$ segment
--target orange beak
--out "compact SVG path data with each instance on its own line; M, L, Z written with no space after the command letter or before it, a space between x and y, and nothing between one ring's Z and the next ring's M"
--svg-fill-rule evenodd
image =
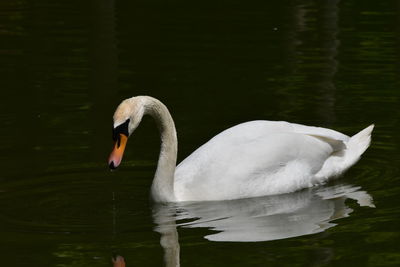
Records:
M114 265L114 267L123 267L127 266L125 264L124 258L121 256L117 256L114 258L113 256L112 261Z
M114 145L114 147L109 157L108 164L109 162L109 168L112 169L112 170L117 168L120 164L122 160L123 155L127 142L128 138L127 136L123 134L119 134L119 138L116 141Z

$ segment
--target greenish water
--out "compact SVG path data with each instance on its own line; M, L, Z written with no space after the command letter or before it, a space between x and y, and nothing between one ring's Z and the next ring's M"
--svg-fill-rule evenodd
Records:
M113 252L124 256L128 266L162 266L165 260L170 264L180 261L181 266L400 266L400 137L400 37L400 3L393 1L263 1L249 3L240 1L216 2L158 1L22 1L0 2L0 136L1 164L0 189L0 266L110 266ZM159 151L158 131L151 119L146 118L129 142L122 166L118 172L109 172L106 161L111 148L111 120L114 109L123 98L142 94L157 97L169 107L177 125L180 161L204 142L229 126L253 119L282 120L332 128L350 135L375 122L372 144L358 164L339 179L327 185L286 195L244 200L159 206L149 201L149 191Z

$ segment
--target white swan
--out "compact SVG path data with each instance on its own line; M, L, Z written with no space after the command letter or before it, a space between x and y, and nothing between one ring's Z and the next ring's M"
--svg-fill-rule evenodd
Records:
M174 122L166 106L156 99L148 96L138 96L124 100L118 107L114 115L113 136L115 141L115 145L108 162L111 169L115 169L120 164L128 138L141 122L143 115L148 114L154 118L159 128L161 135L161 149L156 172L152 185L151 192L153 199L158 202L200 201L235 199L286 193L326 182L331 177L337 176L357 162L361 155L369 146L374 125L371 125L352 137L343 134L333 130L279 121L251 121L237 125L222 132L203 145L176 166L177 150L177 138Z

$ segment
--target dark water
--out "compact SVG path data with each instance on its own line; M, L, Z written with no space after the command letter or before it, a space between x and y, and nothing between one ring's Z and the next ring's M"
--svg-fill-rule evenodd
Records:
M128 266L162 266L165 259L170 266L180 261L181 266L383 266L400 266L400 147L400 25L400 3L393 1L263 1L249 3L242 1L198 1L86 1L0 1L0 134L1 164L0 189L0 266L111 266L111 254L116 253L124 256ZM234 201L158 206L149 202L149 189L156 165L159 149L158 133L152 120L146 118L129 142L122 168L113 174L108 171L106 161L111 148L111 115L121 99L140 94L151 95L161 100L169 107L177 126L179 142L179 160L223 129L244 121L258 119L281 120L333 128L351 135L372 123L376 124L372 144L359 163L338 180L327 185L286 195Z

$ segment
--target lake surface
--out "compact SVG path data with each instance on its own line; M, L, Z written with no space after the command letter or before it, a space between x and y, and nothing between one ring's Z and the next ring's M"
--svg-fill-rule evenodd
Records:
M61 1L57 0L17 1L0 2L0 147L1 153L0 196L0 266L110 266L113 253L124 256L129 266L199 266L400 266L400 258L400 4L394 1L262 1L249 3L242 1L198 1ZM169 107L177 127L179 143L179 161L220 131L244 121L259 119L288 121L331 128L352 135L372 123L376 125L371 146L358 163L339 179L326 185L286 195L220 202L155 205L148 199L159 151L159 136L153 120L146 118L130 140L121 168L116 172L109 172L106 161L112 145L111 130L113 111L122 99L141 94L155 96Z

